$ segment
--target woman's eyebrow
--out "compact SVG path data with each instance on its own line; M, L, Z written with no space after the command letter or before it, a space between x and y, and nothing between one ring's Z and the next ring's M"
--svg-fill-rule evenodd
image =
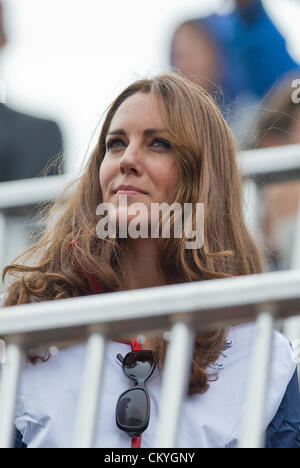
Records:
M118 130L113 130L109 132L107 136L114 135L126 135L126 132L122 129L116 129Z
M162 127L162 129L152 128L147 128L149 129L145 129L143 133L145 136L159 134L168 132L167 131L167 129L163 129Z
M146 136L159 134L168 132L167 131L167 129L149 128L148 128L143 131L143 135ZM126 136L126 133L124 129L115 129L117 130L113 130L108 133L108 136L113 135L122 135Z

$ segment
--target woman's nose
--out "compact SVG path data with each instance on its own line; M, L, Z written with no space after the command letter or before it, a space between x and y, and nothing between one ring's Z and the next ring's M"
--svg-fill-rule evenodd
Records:
M120 160L120 171L122 174L129 173L133 173L137 175L140 175L142 171L141 162L141 156L140 149L135 145L131 145L129 144Z

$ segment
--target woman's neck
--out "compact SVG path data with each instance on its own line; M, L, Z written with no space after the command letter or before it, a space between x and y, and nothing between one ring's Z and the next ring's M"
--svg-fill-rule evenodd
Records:
M165 280L157 259L157 249L155 240L147 238L149 239L130 239L128 246L132 256L123 257L121 262L124 273L124 279L121 290L128 290L159 286L166 284Z

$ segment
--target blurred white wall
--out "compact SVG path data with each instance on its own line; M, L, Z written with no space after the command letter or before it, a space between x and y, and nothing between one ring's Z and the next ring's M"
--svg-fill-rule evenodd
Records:
M141 0L112 0L105 2L98 0L3 0L6 16L6 26L9 43L2 54L0 64L0 80L5 80L7 104L33 114L53 118L61 125L67 145L67 167L70 172L74 171L83 159L93 132L97 127L97 123L106 107L121 89L136 77L165 70L168 64L168 48L171 35L177 24L184 19L227 10L231 5L231 0L155 0L148 2ZM264 0L265 4L276 23L287 36L290 44L292 54L300 61L300 32L298 22L300 15L300 2L296 0Z

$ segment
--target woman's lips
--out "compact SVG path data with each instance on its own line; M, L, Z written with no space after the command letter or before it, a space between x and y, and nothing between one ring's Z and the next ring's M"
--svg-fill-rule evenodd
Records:
M129 190L120 189L122 190L117 190L116 194L121 195L144 195L146 194L139 191L131 190L127 189Z

